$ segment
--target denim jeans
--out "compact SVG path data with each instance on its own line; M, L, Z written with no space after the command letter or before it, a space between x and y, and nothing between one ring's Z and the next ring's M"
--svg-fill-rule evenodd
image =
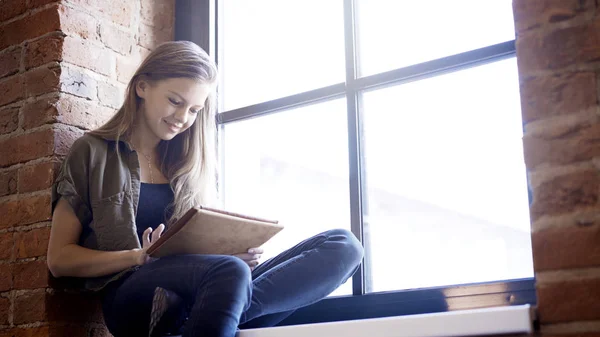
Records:
M221 255L178 255L158 259L141 267L126 278L108 287L103 298L104 319L109 330L115 337L147 336L153 295L156 287L162 287L178 295L185 303L183 314L185 318L182 328L183 337L201 336L208 337L234 337L238 329L274 326L299 308L321 300L345 282L354 274L363 258L362 246L352 233L346 230L337 229L324 232L306 240L257 266L252 272L246 263L236 257Z

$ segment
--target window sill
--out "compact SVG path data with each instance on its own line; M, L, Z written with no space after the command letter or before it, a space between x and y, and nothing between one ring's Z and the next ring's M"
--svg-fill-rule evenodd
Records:
M459 336L474 336L528 333L533 333L533 313L529 304L525 305L454 311L448 312L368 319L314 324L243 330L238 333L237 337L313 337L328 336L363 337L381 336L390 337L426 337Z

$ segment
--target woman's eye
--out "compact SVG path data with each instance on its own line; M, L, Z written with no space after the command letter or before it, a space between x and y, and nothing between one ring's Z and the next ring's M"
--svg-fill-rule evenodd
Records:
M176 100L172 98L169 98L169 100L172 104L177 106L178 105L182 102Z
M190 109L190 112L194 114L198 114L200 111L200 109Z

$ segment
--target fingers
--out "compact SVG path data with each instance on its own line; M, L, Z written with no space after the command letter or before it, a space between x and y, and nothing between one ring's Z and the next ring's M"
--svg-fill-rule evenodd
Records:
M238 254L232 255L241 259L250 267L251 271L252 271L258 266L261 255L257 254L241 253L243 254Z
M164 224L160 224L152 234L151 240L150 243L154 243L162 234L165 228Z
M252 254L247 253L243 253L239 254L233 255L247 262L255 260L259 260L261 257L261 255L259 254Z
M150 236L152 232L152 228L150 227L144 231L142 236L143 242L142 244L144 248L150 245Z
M256 247L258 248L250 248L248 251L248 253L253 254L262 254L264 253L264 249L260 247Z
M151 227L148 227L144 232L142 236L143 241L142 244L143 249L148 247L158 239L162 234L165 228L164 224L160 224L154 231Z

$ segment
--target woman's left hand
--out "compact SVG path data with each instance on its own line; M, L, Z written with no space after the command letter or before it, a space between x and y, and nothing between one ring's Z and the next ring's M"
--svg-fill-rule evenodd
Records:
M264 252L263 248L258 247L257 248L253 248L249 249L247 253L246 253L237 254L233 255L241 259L245 262L247 263L251 270L254 270L259 263L259 260Z

